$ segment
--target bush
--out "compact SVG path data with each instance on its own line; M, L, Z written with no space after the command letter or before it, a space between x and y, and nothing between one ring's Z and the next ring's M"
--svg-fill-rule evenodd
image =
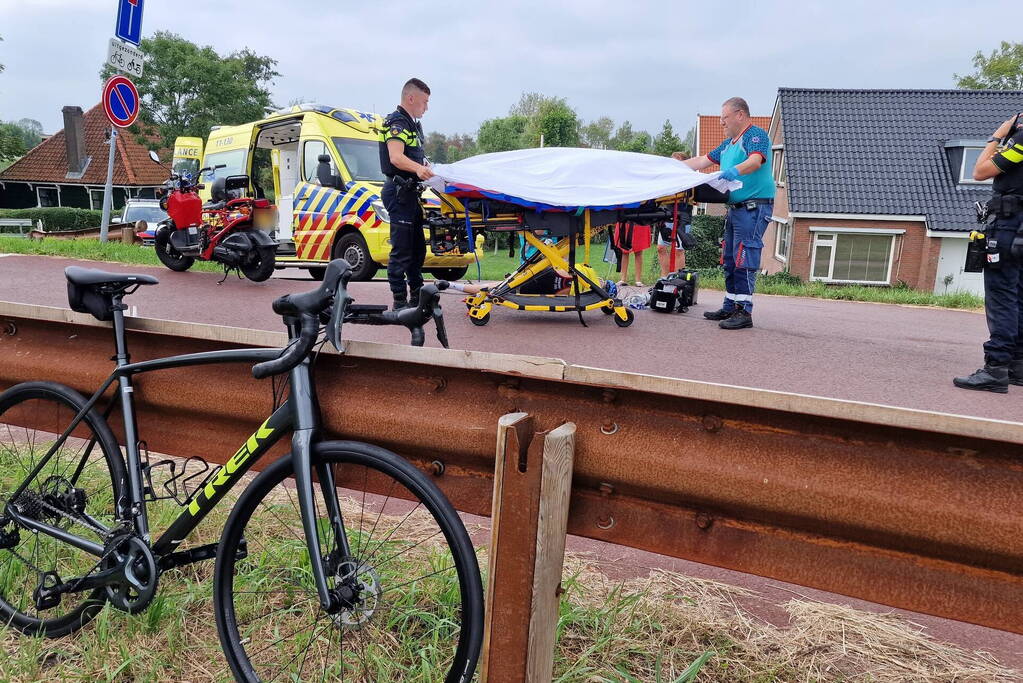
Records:
M696 240L696 247L687 250L686 257L687 268L708 269L718 267L720 259L720 241L723 237L724 225L724 218L719 216L701 215L693 217L691 233Z
M784 285L797 286L803 283L799 276L792 273L787 270L758 276L757 286L780 285Z
M100 227L102 215L101 210L96 210L62 207L51 207L49 208L12 209L0 209L0 218L22 218L31 219L34 223L38 220L42 221L44 231L50 232Z

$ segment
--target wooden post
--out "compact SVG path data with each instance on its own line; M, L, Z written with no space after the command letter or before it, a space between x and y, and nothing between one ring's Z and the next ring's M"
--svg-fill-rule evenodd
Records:
M567 423L548 433L535 432L533 418L523 412L504 415L499 421L495 473L487 605L481 673L482 680L488 683L546 682L551 680L555 639L573 463L575 424Z

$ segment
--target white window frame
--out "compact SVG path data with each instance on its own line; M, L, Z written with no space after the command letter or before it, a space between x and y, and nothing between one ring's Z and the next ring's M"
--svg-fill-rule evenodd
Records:
M88 188L88 191L90 199L90 209L95 210L102 210L103 199L105 190L105 188ZM95 202L93 200L93 193L98 191L99 195L99 202L98 200L99 207L95 206Z
M993 183L993 178L981 181L973 179L973 167L967 170L966 166L967 156L967 150L971 150L975 149L982 153L983 148L977 147L963 147L963 152L960 166L959 183L964 184L984 184L989 185Z
M785 157L783 145L772 146L772 176L777 187L785 187L784 177Z
M55 208L61 206L61 200L59 186L53 185L37 185L35 189L37 197L37 208ZM41 196L38 192L42 189L46 189L55 191L57 195L57 202L55 207L44 207L41 202Z
M788 263L788 253L791 248L792 234L792 225L787 221L773 218L776 225L775 242L775 258L780 261ZM784 230L787 240L786 248L783 250L780 248L781 244L781 236Z
M901 231L886 230L817 228L811 228L814 238L811 252L810 275L810 280L839 284L857 284L890 286L895 252L896 238ZM841 280L833 278L835 254L837 250L838 237L844 234L867 234L891 237L886 275L884 281L858 280ZM818 244L822 241L831 241L830 257L827 277L815 276Z

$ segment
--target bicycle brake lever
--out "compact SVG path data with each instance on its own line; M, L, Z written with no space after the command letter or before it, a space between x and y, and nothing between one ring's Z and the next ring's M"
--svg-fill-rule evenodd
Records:
M445 349L449 348L449 344L446 332L446 329L440 304L440 297L439 292L433 295L432 308L432 317L436 327L436 332L438 340Z
M327 329L326 335L328 340L338 352L343 352L341 340L341 327L346 314L348 306L352 300L347 292L345 279L341 278L338 282L334 295L330 319Z

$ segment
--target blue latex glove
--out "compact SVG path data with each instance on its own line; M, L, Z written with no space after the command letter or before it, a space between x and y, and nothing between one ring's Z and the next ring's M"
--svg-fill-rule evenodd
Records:
M722 170L720 177L725 180L729 181L733 181L738 179L740 175L737 167L734 166L729 168Z

